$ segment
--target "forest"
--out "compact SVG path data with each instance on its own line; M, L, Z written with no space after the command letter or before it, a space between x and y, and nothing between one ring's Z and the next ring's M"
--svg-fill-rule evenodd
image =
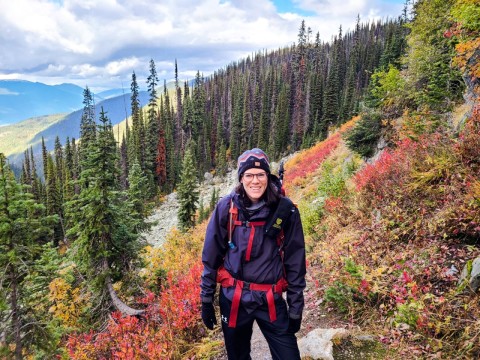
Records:
M237 157L246 148L261 147L276 161L291 155L285 165L287 193L299 206L306 236L309 280L308 307L324 307L350 324L369 329L386 350L383 358L400 359L413 355L417 358L473 359L480 356L480 310L478 294L459 281L461 269L472 269L472 261L480 256L480 103L480 5L477 0L418 0L396 18L365 24L358 18L354 31L344 33L341 27L331 42L324 42L302 20L295 45L273 51L260 52L230 64L206 78L198 71L192 86L179 82L176 62L174 94L160 85L153 59L150 63L148 82L149 103L142 107L138 97L139 85L134 71L131 80L131 112L124 135L116 139L106 111L95 118L94 95L87 86L84 91L80 139L56 140L53 152L42 146L42 161L37 165L32 148L25 151L21 176L15 177L4 155L0 156L0 359L210 359L222 344L205 330L199 315L200 255L208 217L217 200L214 194L207 208L199 204L198 188L206 172L219 177L234 169ZM175 190L179 198L179 229L172 230L162 247L151 247L141 235L151 227L148 217L167 195ZM43 177L38 176L38 166L42 166Z

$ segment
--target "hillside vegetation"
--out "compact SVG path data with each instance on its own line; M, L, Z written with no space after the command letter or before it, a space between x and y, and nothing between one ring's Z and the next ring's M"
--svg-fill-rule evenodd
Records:
M214 192L208 206L198 207L198 180L208 173L220 176L233 166L240 150L260 145L276 161L287 155L285 182L287 194L299 205L307 241L308 261L308 307L322 307L333 316L342 316L349 327L371 334L385 350L378 358L471 359L480 358L480 295L465 282L459 282L461 271L470 272L480 253L480 86L480 7L477 0L421 0L414 3L412 16L374 24L358 24L353 33L339 33L332 43L309 42L305 23L300 24L298 45L235 62L206 80L198 72L193 88L176 84L174 101L166 91L157 100L155 65L151 60L147 112L141 111L136 76L132 74L131 123L118 147L108 115L102 111L97 122L92 94L85 89L80 144L56 142L53 155L43 151L45 182L38 179L34 157L25 157L21 179L15 179L0 153L0 275L0 354L4 358L122 359L210 359L222 346L213 332L207 332L200 319L199 277L202 270L200 257L208 215L217 201ZM172 190L178 189L180 229L173 229L161 247L146 246L140 235L149 229L147 218L153 206Z
M0 127L0 152L8 156L12 154L19 154L24 152L30 146L37 146L40 142L37 144L33 142L33 140L37 134L43 131L53 124L64 118L67 114L57 114L53 115L47 115L26 120L13 125L8 125Z

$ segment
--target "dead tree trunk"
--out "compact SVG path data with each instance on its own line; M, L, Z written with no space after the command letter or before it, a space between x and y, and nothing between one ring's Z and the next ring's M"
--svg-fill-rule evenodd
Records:
M124 315L128 315L132 316L144 314L144 310L141 310L132 308L126 304L117 296L116 292L113 287L112 281L110 275L107 275L105 279L105 284L108 290L109 295L115 308L119 311ZM108 273L109 268L106 258L103 261L103 269Z

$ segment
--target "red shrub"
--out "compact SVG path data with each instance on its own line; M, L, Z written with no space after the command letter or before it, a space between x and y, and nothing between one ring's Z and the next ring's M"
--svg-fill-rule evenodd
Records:
M159 296L150 294L140 301L147 305L144 315L140 318L129 316L124 317L118 312L112 313L112 317L105 331L97 334L92 333L72 336L68 341L67 346L71 359L96 359L100 360L107 359L171 359L177 350L180 340L192 340L191 336L197 332L192 331L198 323L198 311L200 303L199 288L199 282L202 266L196 263L182 279L173 279L171 273L167 279L167 283Z

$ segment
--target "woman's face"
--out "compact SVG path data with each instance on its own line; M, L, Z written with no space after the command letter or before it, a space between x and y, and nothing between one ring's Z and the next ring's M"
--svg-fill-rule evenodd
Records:
M264 170L252 168L245 171L240 181L242 184L248 197L252 203L257 203L262 196L265 192L268 184L268 175Z

